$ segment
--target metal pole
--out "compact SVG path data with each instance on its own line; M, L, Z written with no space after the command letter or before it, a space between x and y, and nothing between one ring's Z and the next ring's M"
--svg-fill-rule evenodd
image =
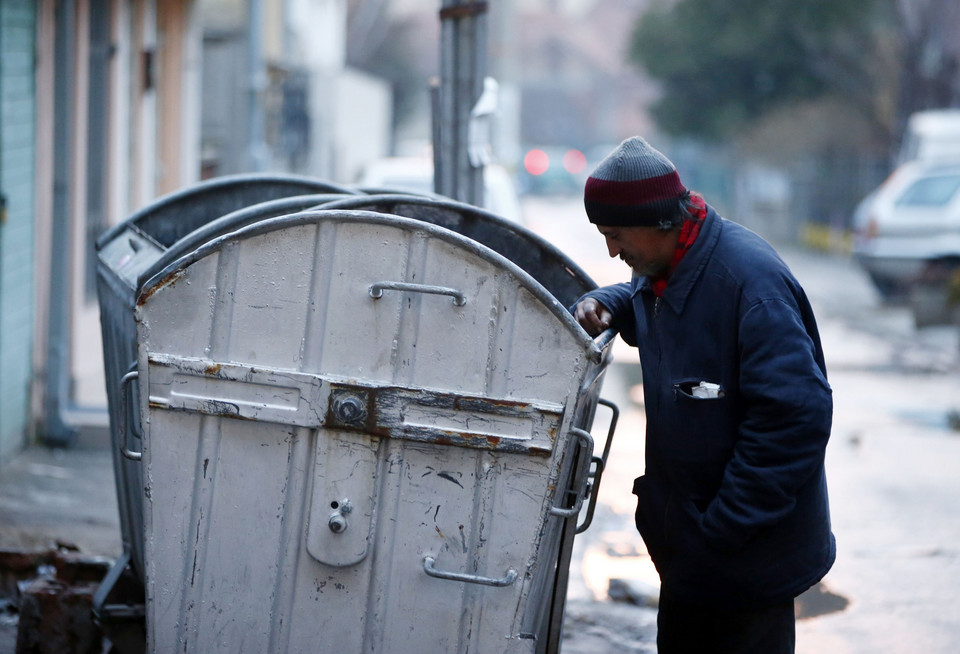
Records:
M267 153L264 137L264 114L262 102L262 93L267 84L267 76L263 59L262 35L263 25L263 5L261 0L250 0L248 8L248 67L249 81L248 104L248 146L249 170L253 172L261 172L267 169Z
M73 117L70 112L74 99L74 78L69 69L75 55L75 2L70 0L55 3L56 35L54 60L55 74L53 190L49 309L47 327L47 357L44 381L44 423L41 437L47 444L62 446L70 445L76 437L76 430L64 422L63 413L69 403L70 347L71 320L70 305L71 273L70 198L72 181L71 168L73 153Z
M433 189L434 193L442 193L441 189L445 188L444 162L442 158L443 146L443 131L441 127L441 82L439 77L432 77L430 81L430 94L432 125L432 134L434 169Z
M481 205L483 194L483 167L472 166L468 155L468 128L471 110L481 94L486 70L487 2L467 0L444 0L440 11L441 35L439 110L433 119L439 122L440 141L434 144L435 190L454 199L476 205Z

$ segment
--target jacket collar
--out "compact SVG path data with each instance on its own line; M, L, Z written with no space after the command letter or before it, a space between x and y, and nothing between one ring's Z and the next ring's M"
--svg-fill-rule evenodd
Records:
M682 259L670 277L663 295L663 300L678 314L683 311L688 297L698 279L699 279L717 244L723 227L723 219L708 204L706 217L694 244ZM636 280L635 291L650 291L650 279L645 276Z

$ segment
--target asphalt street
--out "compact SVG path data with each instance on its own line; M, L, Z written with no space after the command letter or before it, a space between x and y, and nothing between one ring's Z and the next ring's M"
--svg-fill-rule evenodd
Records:
M960 493L960 431L955 430L960 403L960 341L956 328L915 328L908 310L882 304L864 275L849 257L787 248L780 250L809 294L819 321L835 403L834 428L827 458L833 524L838 543L838 561L821 585L802 600L797 649L799 653L863 654L916 652L950 654L960 650L960 530L955 502ZM593 525L575 541L562 654L655 652L655 607L638 606L656 597L657 578L631 521L634 503L629 489L643 467L643 409L637 361L630 348L619 342L602 393L621 408L620 418ZM39 547L57 540L72 543L91 555L115 556L121 549L109 451L105 440L93 436L71 450L30 449L0 470L0 548ZM562 249L600 284L622 281L628 273L621 262L607 258L601 237L586 221L579 201L531 199L524 206L528 226ZM0 615L0 654L10 642L9 616ZM80 395L94 402L101 392L94 380ZM599 409L594 438L603 441L605 414ZM102 372L86 368L78 379L102 380ZM99 333L80 336L86 343L97 343ZM631 602L610 600L611 588L616 596Z

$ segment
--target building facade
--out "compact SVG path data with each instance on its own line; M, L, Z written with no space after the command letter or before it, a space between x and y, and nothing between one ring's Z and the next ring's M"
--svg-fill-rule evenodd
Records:
M99 323L95 291L94 241L101 232L156 197L199 179L199 126L200 32L195 0L5 0L0 3L0 192L4 204L0 240L0 465L35 437L66 445L88 416L103 422L105 410L84 411L83 400L87 388L102 397L102 374L79 380L76 374L99 369Z
M33 173L35 168L35 110L34 57L36 38L37 3L32 0L4 0L0 5L0 465L25 442L30 413L29 392L32 374L32 353L34 314L34 271L33 267L34 213Z

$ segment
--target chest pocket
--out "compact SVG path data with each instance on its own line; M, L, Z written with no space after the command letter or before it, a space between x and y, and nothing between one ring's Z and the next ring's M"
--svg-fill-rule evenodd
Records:
M666 403L668 409L666 417L670 456L676 461L711 466L724 465L731 455L736 433L735 429L732 400L723 385L716 381L700 379L686 379L673 383L671 401Z

